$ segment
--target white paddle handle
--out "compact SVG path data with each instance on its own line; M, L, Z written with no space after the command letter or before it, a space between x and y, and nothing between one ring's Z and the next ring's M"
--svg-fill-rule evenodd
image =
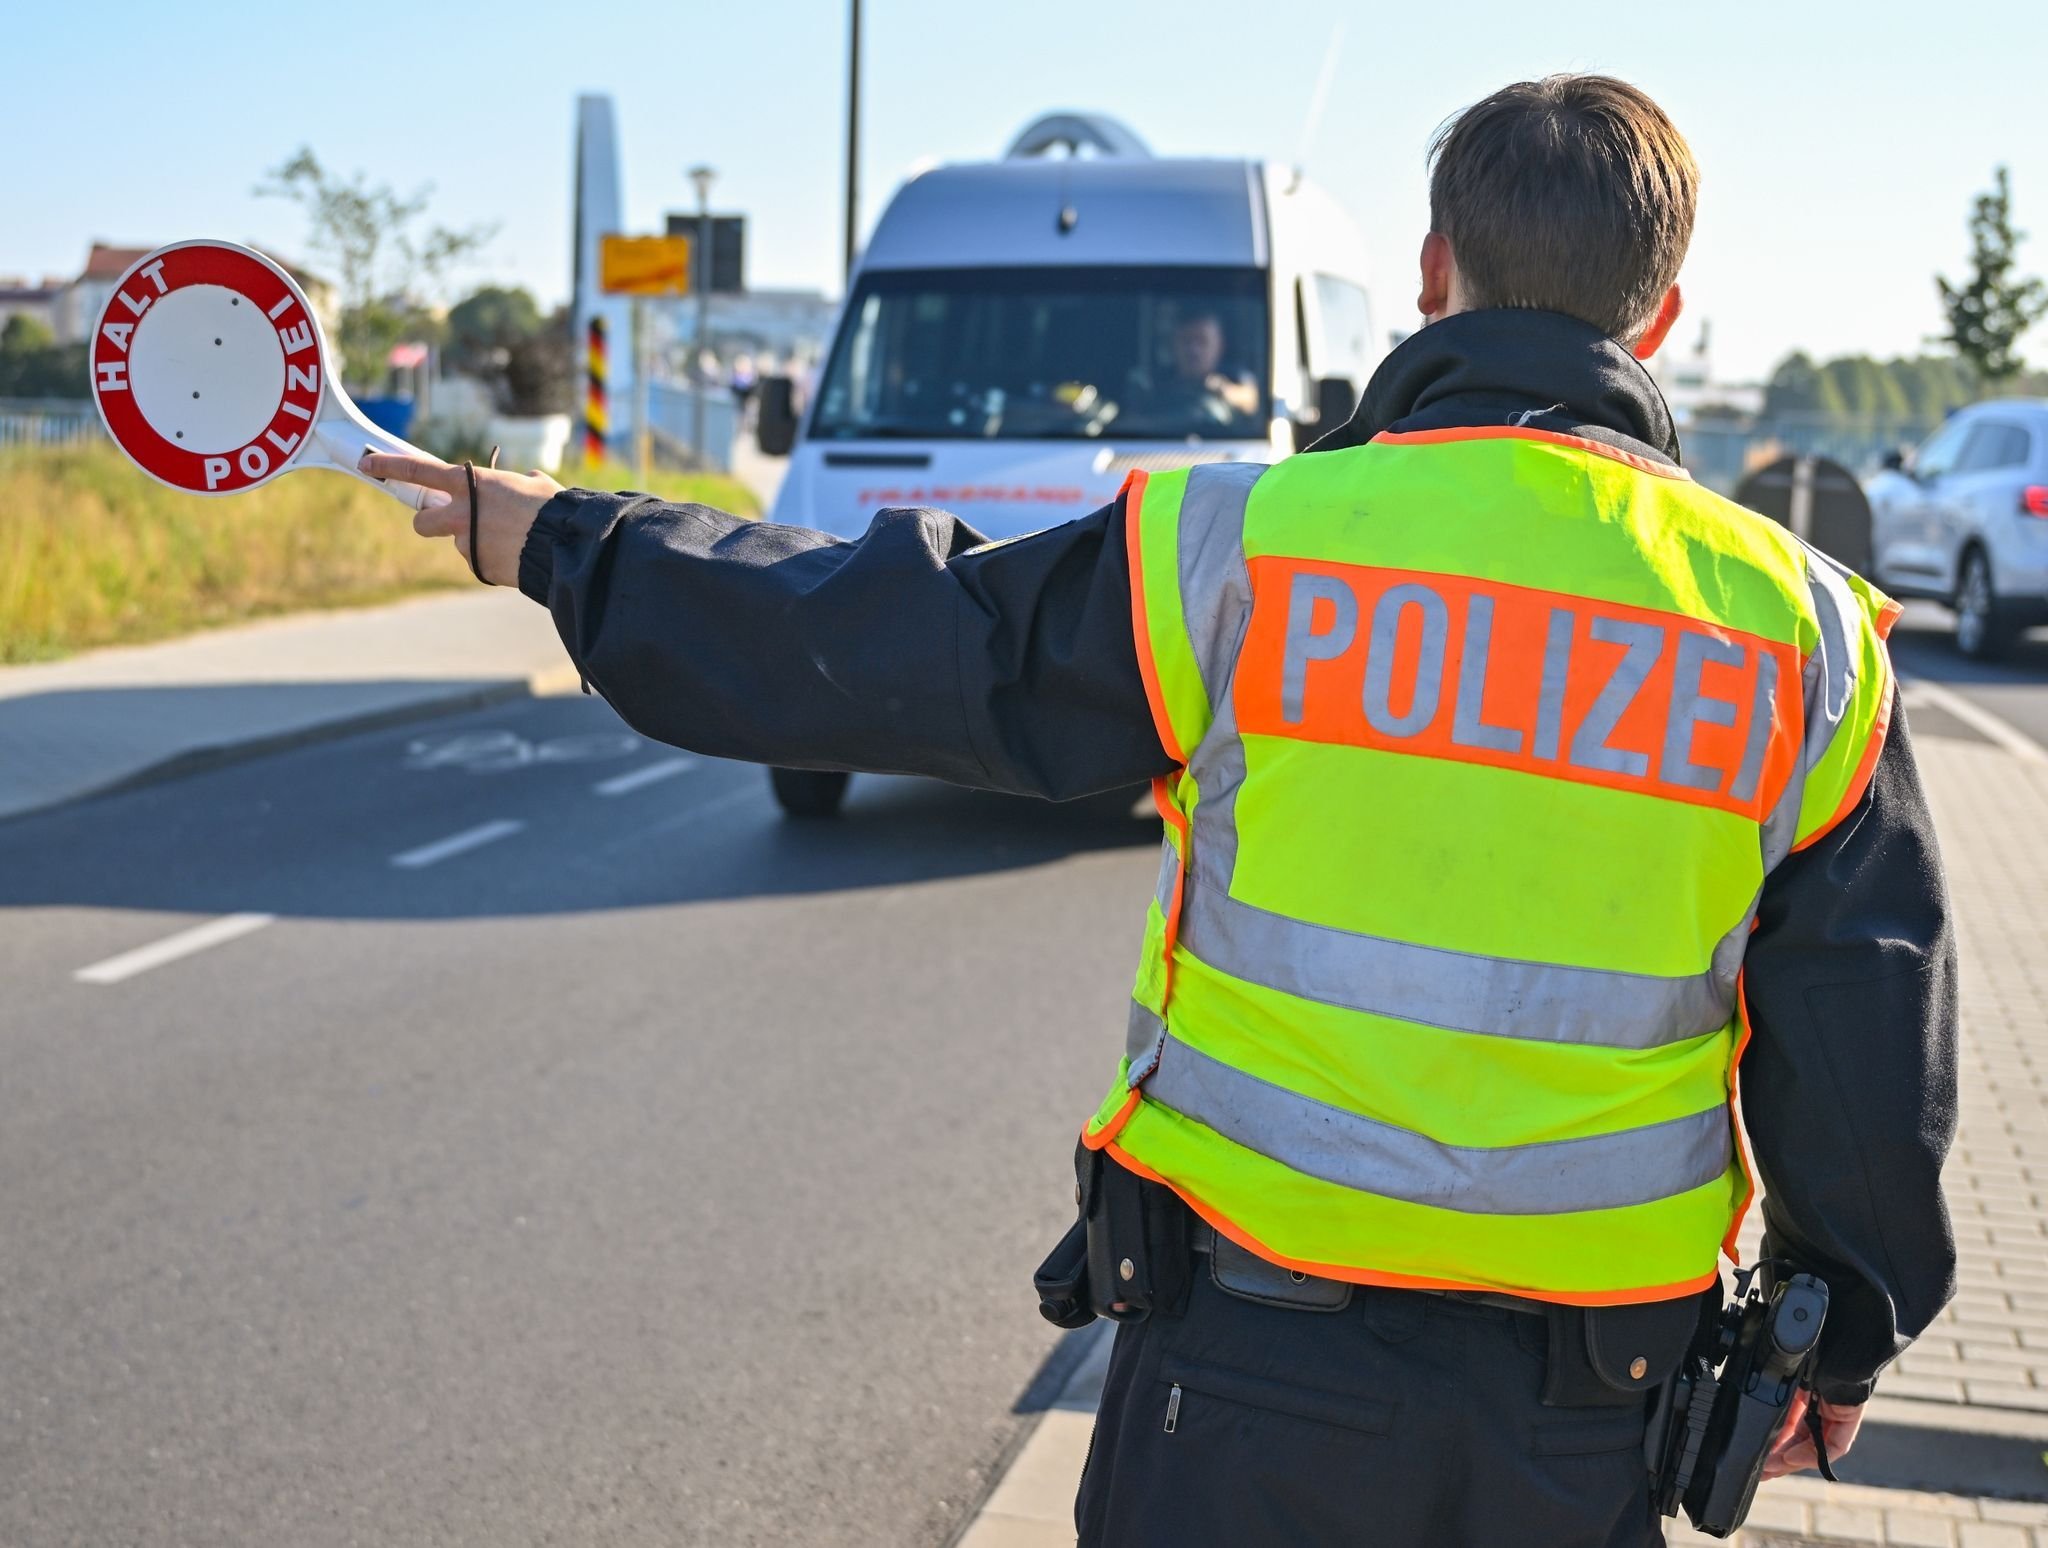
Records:
M356 415L330 413L318 426L314 435L333 466L388 494L416 511L433 499L429 491L410 483L375 478L361 471L357 463L365 452L421 457L425 452Z

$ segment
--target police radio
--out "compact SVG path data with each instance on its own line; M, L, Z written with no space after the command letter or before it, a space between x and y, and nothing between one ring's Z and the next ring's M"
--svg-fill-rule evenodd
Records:
M1683 1509L1696 1530L1723 1539L1739 1529L1752 1504L1766 1458L1782 1428L1793 1397L1812 1369L1828 1305L1827 1285L1811 1275L1795 1272L1765 1291L1754 1283L1761 1268L1777 1260L1764 1260L1736 1273L1733 1302L1704 1320L1676 1378L1664 1387L1650 1431L1663 1439L1656 1482L1658 1508L1668 1517ZM1834 1480L1820 1432L1818 1409L1810 1403L1807 1412L1822 1476Z

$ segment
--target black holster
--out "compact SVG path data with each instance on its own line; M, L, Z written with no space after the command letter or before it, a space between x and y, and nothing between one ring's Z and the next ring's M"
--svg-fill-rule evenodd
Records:
M1178 1315L1184 1311L1191 1278L1190 1213L1170 1190L1145 1180L1082 1144L1075 1149L1078 1218L1034 1276L1042 1316L1062 1327L1081 1327L1098 1315L1120 1321L1135 1321L1155 1313Z

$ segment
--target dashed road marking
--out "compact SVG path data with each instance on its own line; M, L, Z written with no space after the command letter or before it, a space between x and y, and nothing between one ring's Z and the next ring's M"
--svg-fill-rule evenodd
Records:
M697 766L697 759L686 756L680 756L659 761L599 782L592 787L595 794L608 797L623 795L685 772Z
M562 736L534 742L502 728L421 737L407 744L405 768L418 771L458 768L473 774L496 774L536 765L599 761L630 757L646 744L636 732L624 731Z
M265 913L236 913L209 921L75 971L76 981L102 985L117 983L158 967L250 934L274 922L275 916Z
M516 820L502 819L479 825L434 842L391 856L391 866L407 869L419 869L462 854L522 831L526 823Z
M1939 709L1967 725L2003 749L2028 762L2048 767L2048 750L2007 721L1962 695L1926 679L1901 677L1901 699L1910 707L1917 701Z

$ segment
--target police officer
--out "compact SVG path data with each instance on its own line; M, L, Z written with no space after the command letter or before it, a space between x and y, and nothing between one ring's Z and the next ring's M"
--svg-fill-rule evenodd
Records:
M1944 883L1883 640L1897 607L1860 579L1690 481L1645 360L1677 320L1698 175L1686 143L1651 99L1615 79L1574 75L1512 85L1466 111L1435 143L1417 334L1387 357L1350 423L1292 460L1136 475L1109 509L999 547L933 510L884 510L856 543L637 496L559 490L546 478L477 472L477 564L548 607L585 678L643 733L706 753L802 767L913 772L1055 799L1152 780L1167 832L1121 1059L1082 1136L1083 1193L1132 1219L1097 1304L1149 1314L1120 1327L1077 1512L1084 1544L1656 1544L1643 1444L1647 1404L1672 1373L1759 1179L1767 1253L1825 1279L1833 1297L1813 1384L1831 1454L1845 1451L1877 1375L1951 1294L1954 1250L1937 1179L1954 1125L1954 962ZM368 466L459 497L418 524L469 548L464 470L381 457ZM1811 1464L1811 1446L1788 1429L1772 1470Z

